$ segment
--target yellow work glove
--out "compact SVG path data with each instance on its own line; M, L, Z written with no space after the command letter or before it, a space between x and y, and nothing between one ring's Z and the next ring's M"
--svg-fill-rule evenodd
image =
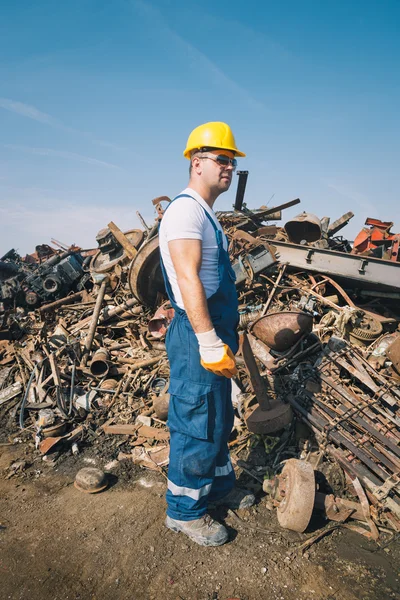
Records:
M217 335L214 329L205 333L195 334L199 343L199 349L201 360L201 364L205 369L218 375L230 378L234 377L237 373L235 358L231 350Z

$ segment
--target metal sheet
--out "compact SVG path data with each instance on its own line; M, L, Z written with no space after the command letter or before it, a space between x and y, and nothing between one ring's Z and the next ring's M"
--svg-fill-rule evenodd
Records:
M375 258L349 254L323 249L277 241L273 240L273 244L276 249L279 262L288 263L290 267L301 268L310 271L322 273L341 279L350 280L354 283L359 283L361 288L364 286L382 291L382 289L391 290L400 290L400 263L393 262Z

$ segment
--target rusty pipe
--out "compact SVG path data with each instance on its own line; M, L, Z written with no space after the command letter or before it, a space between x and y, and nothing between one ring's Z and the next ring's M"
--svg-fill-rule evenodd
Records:
M94 337L97 327L99 319L100 312L103 302L105 294L108 281L108 277L105 277L102 282L99 291L96 301L88 334L85 340L84 348L82 357L80 365L84 367L87 363Z
M102 377L108 374L110 365L109 364L110 356L108 351L104 348L99 348L94 354L90 364L90 371L93 376L98 377Z
M82 298L84 291L82 290L66 297L55 301L51 303L44 305L40 307L39 311L41 314L50 310L52 310L59 307L74 301Z
M136 369L151 366L159 362L164 356L159 356L157 357L153 357L148 359L140 360L139 361L133 358L127 358L119 357L114 360L119 363L130 365L132 369Z
M102 323L123 312L135 306L138 302L135 298L131 298L116 307L109 309L106 307L102 313L99 318L99 323ZM143 309L140 305L135 309L134 314L140 314Z

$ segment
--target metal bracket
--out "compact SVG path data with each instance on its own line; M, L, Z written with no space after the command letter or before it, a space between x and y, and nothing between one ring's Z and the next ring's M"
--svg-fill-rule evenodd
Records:
M312 260L312 257L315 251L314 249L311 249L307 252L306 261L309 264L311 264Z
M365 274L365 268L368 264L368 260L362 258L360 266L358 270L360 274Z

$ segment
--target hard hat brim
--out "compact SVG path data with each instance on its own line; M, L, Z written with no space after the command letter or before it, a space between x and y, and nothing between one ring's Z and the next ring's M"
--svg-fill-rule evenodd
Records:
M246 154L242 152L235 148L229 147L222 147L220 148L215 148L213 149L223 150L227 150L233 152L235 156L240 157L246 157ZM190 160L191 157L191 153L197 148L186 148L183 154L185 158Z

